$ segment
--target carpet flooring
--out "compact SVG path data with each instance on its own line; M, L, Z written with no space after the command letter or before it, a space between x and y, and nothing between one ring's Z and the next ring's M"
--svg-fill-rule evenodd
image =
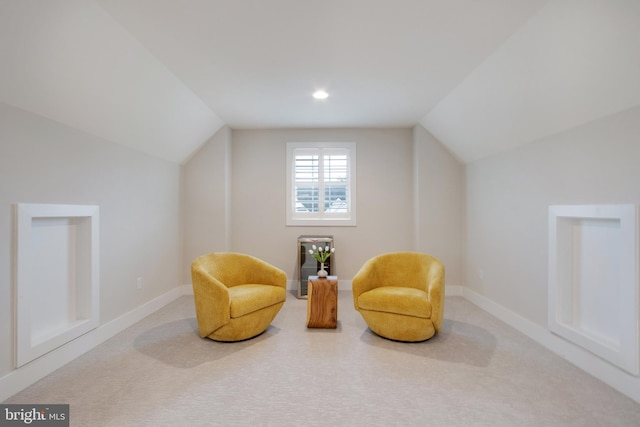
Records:
M290 294L282 310L266 332L251 340L235 343L220 343L198 337L192 297L182 297L5 401L4 403L69 403L71 426L486 426L640 426L640 405L559 357L461 297L446 297L444 329L431 340L420 343L400 343L373 335L353 306L351 291L339 291L338 329L306 329L306 302Z

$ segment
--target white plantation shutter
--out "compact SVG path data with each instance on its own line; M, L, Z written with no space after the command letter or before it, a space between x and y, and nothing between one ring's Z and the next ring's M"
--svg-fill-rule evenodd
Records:
M288 167L287 180L287 225L355 225L355 143L288 143L287 148Z
M310 212L318 212L319 208L320 174L320 157L317 149L299 149L294 151L294 171L295 175L294 190L295 203L294 210L299 213Z
M322 194L324 195L324 211L335 213L347 213L349 209L348 203L349 197L349 172L348 163L349 157L348 150L343 149L332 152L325 152L321 158L323 159L323 175L321 181L324 186Z

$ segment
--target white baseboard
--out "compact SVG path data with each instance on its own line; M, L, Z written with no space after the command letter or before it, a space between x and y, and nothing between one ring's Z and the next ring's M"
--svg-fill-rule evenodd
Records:
M94 329L66 344L14 370L0 378L0 401L3 401L80 356L156 311L183 295L188 295L191 291L191 285L177 287L129 312Z
M445 296L463 296L463 292L464 288L462 286L454 285L448 285L448 283L445 287Z
M461 296L527 336L594 377L600 380L634 400L640 404L640 377L636 377L625 372L586 350L552 333L547 329L519 315L466 287L460 287Z

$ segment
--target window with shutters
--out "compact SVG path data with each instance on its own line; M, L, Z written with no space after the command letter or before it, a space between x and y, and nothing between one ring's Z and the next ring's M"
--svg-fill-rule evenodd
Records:
M355 225L356 218L355 201L355 186L356 143L287 143L287 225L323 225L346 226Z

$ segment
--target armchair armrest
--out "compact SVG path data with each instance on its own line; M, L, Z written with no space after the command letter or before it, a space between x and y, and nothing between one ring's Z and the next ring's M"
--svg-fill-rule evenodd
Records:
M352 279L352 285L354 308L359 312L359 308L357 302L359 296L363 293L375 288L374 282L371 280L375 275L376 264L375 259L371 259L365 262L365 263Z
M205 337L230 321L230 298L228 290L226 286L207 272L196 261L192 265L192 279L197 320L200 336ZM211 307L216 307L215 311Z
M442 325L444 310L445 282L445 273L443 264L438 260L432 257L428 275L428 282L429 284L427 290L429 300L432 306L432 314L431 318L436 332L439 332Z

